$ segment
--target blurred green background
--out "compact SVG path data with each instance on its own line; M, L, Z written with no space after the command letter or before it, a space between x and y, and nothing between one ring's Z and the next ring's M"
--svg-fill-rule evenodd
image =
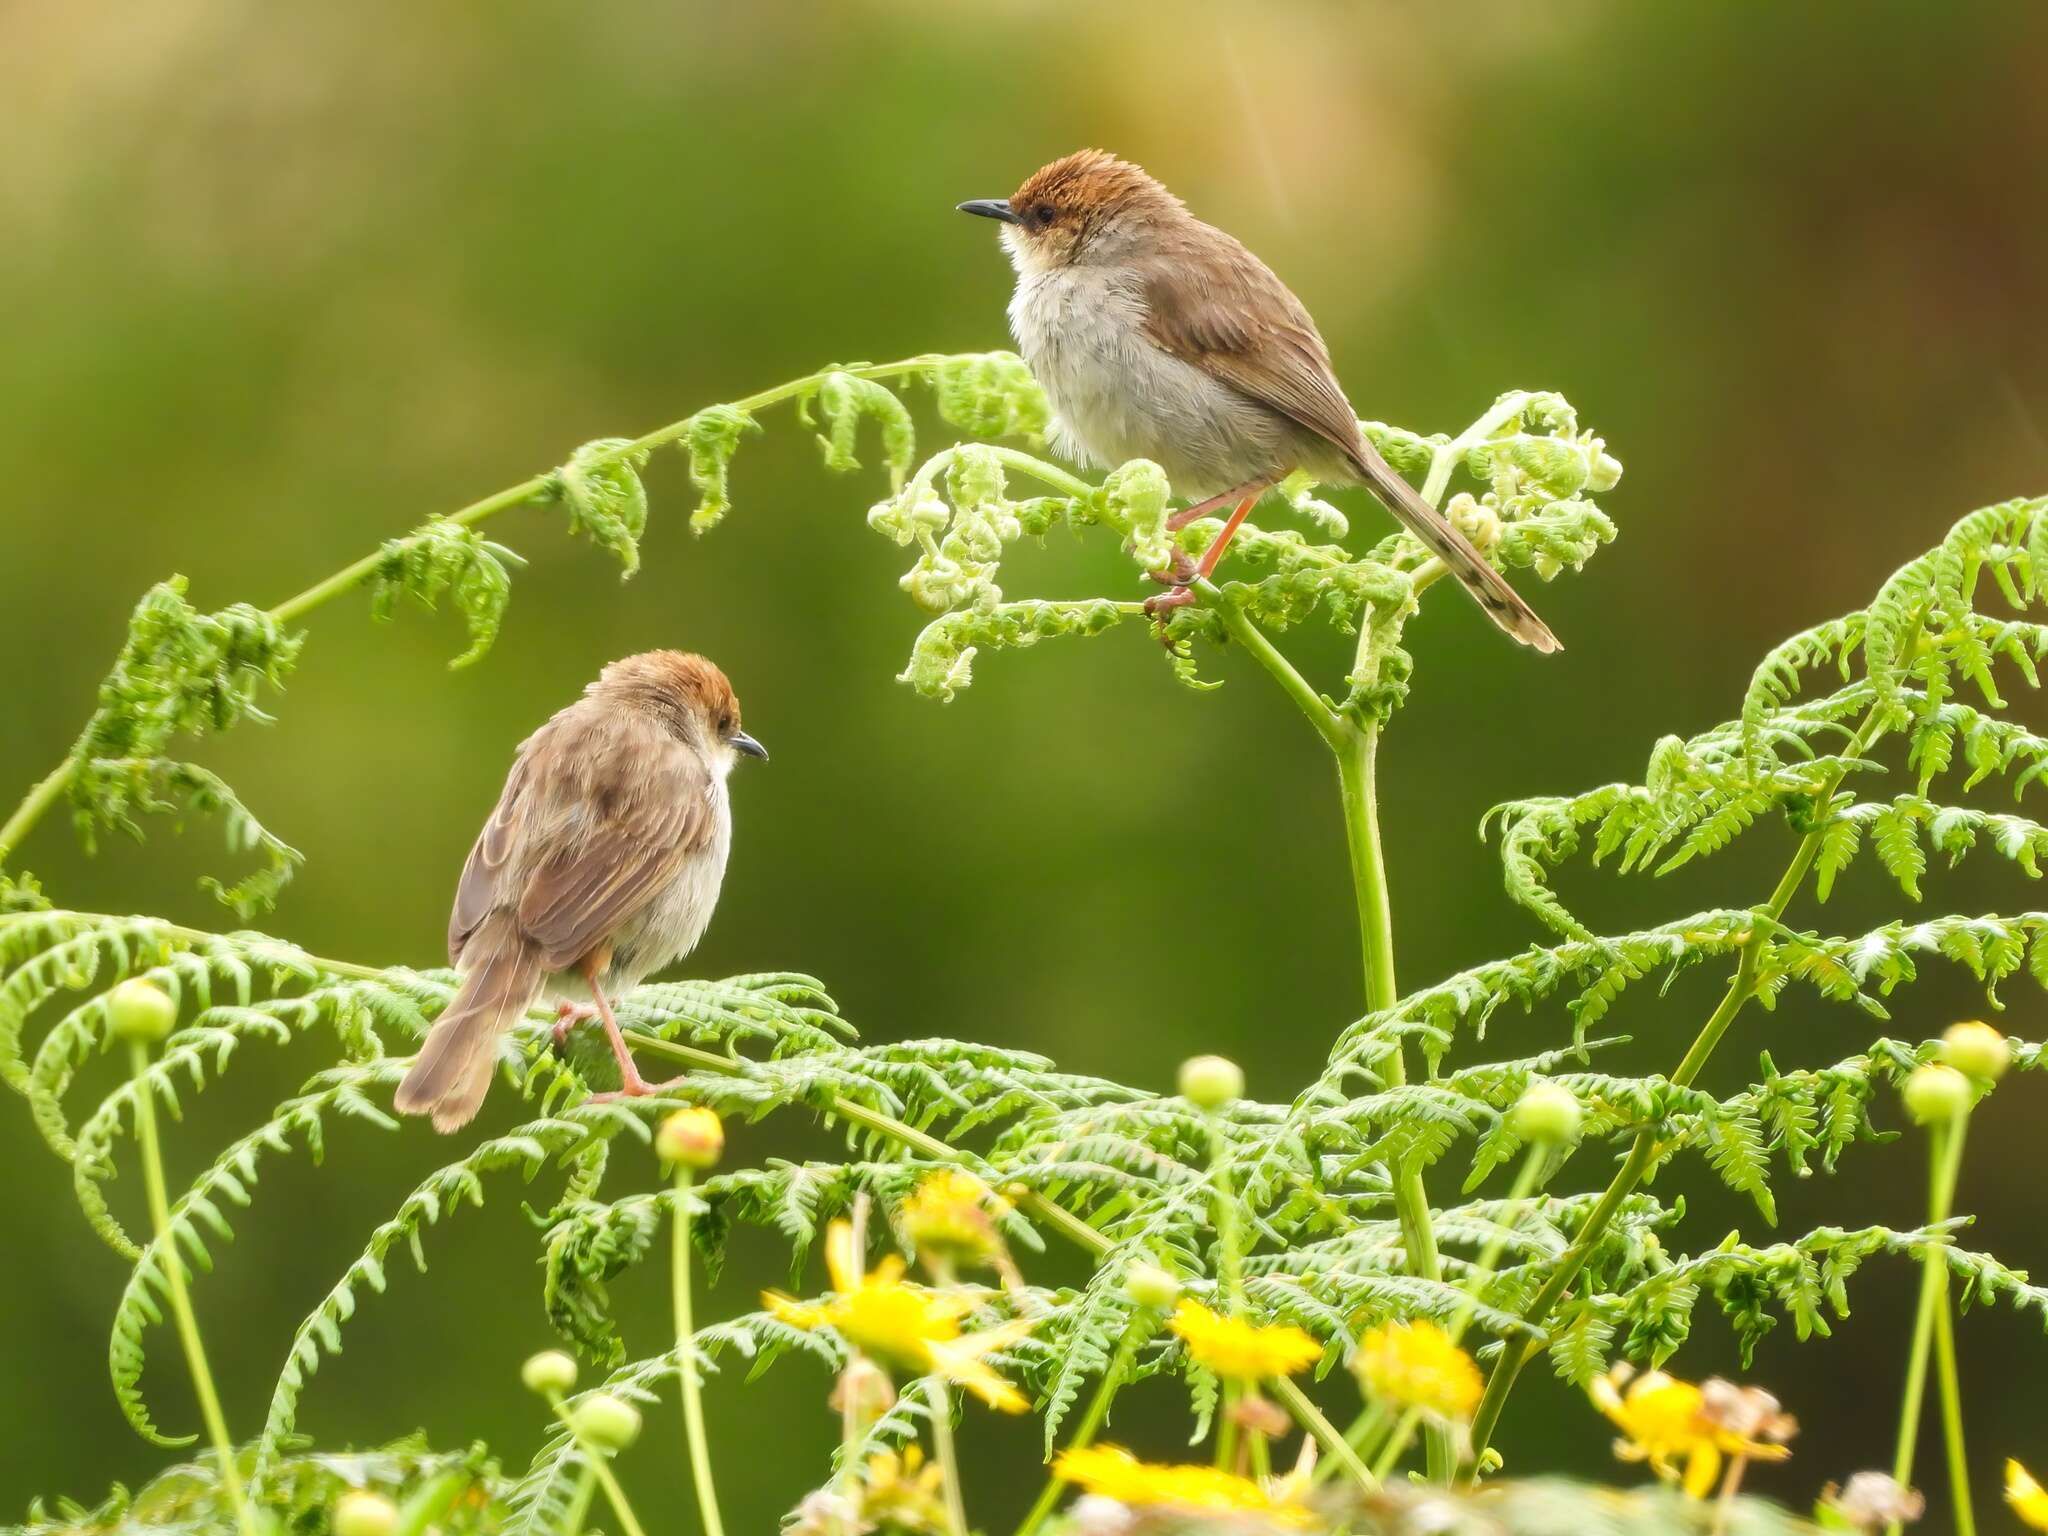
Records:
M214 0L0 8L0 600L10 634L0 782L27 785L63 753L142 588L180 570L202 606L281 599L396 532L555 463L584 438L639 431L837 360L1004 345L1008 274L987 228L951 211L1086 143L1131 155L1268 258L1314 309L1363 415L1454 431L1509 386L1560 388L1623 460L1618 545L1535 598L1569 649L1547 662L1507 646L1464 604L1436 600L1409 631L1420 672L1382 769L1401 965L1411 985L1539 939L1473 828L1495 801L1639 775L1654 738L1725 719L1768 643L1851 605L1971 507L2048 487L2048 11L2039 5L1227 4L670 3L281 6ZM774 760L737 783L738 846L721 910L693 970L809 969L872 1038L963 1034L1048 1052L1070 1068L1162 1085L1192 1050L1238 1055L1264 1097L1291 1095L1358 1007L1354 932L1328 762L1285 702L1235 656L1212 661L1222 692L1185 692L1138 630L983 659L974 688L942 709L892 681L921 619L894 584L906 558L863 526L881 477L831 478L786 412L741 453L728 525L693 541L681 459L656 461L646 567L633 583L539 512L513 513L492 530L533 559L489 663L451 675L456 623L412 613L378 627L357 598L322 611L279 721L199 749L311 863L269 925L320 954L434 963L456 870L518 740L612 657L659 644L702 649L725 664ZM306 1398L302 1427L324 1442L485 1437L516 1467L542 1432L516 1363L549 1340L515 1187L502 1183L366 1307ZM68 1181L12 1099L0 1104L8 1258L1 1265L0 1517L39 1493L89 1494L163 1464L120 1423L105 1378L105 1325L126 1273L77 1218ZM415 1126L400 1137L337 1133L323 1169L277 1162L199 1298L234 1424L253 1429L294 1325L441 1147ZM1753 1368L1806 1422L1796 1460L1750 1480L1794 1500L1887 1455L1913 1277L1872 1267L1833 1342L1770 1338ZM820 1478L834 1430L820 1374L788 1361L755 1388L710 1391L732 1525L760 1531ZM54 817L21 853L64 904L219 922L194 880L221 863L214 829L83 859ZM1983 1499L1999 1456L2048 1456L2039 1322L1978 1312L1961 1329ZM1980 1242L2017 1264L2048 1265L2031 1081L1987 1109L1964 1179ZM1734 855L1660 884L1572 876L1566 893L1610 929L1763 896L1790 843L1769 827ZM1785 1227L1916 1218L1923 1152L1914 1138L1781 1194ZM1608 1473L1608 1430L1582 1402L1532 1372L1503 1429L1511 1467ZM1833 1061L1868 1036L1856 1016L1802 999L1746 1018L1714 1069L1726 1089L1767 1045L1781 1064ZM174 1181L319 1061L251 1049L174 1146ZM1031 1431L974 1412L968 1436L981 1519L1003 1529L1036 1487ZM1712 992L1701 977L1619 1010L1632 1070L1669 1069ZM1012 594L1129 589L1115 551L1058 542L1005 568ZM2039 898L1990 862L1929 883L1934 910L2016 909ZM629 1475L683 1527L674 1424L658 1415ZM1943 979L1898 999L1896 1032L1918 1037L1981 1005ZM1693 1247L1760 1224L1685 1168ZM709 1304L739 1311L784 1262L763 1242L742 1249ZM1902 905L1869 877L1803 922L1848 932ZM161 1334L148 1387L166 1425L194 1422L175 1353ZM656 1347L663 1282L651 1271L621 1286L631 1342ZM1176 1444L1167 1401L1140 1395L1116 1433L1158 1453ZM1711 1304L1676 1367L1693 1376L1737 1365ZM1500 1019L1493 1043L1514 1052L1561 1037L1560 1019ZM774 1120L736 1136L738 1156L813 1144ZM2039 1038L2040 995L2013 982L2010 1027ZM1337 641L1299 642L1324 679L1343 669ZM1359 539L1386 524L1354 496Z

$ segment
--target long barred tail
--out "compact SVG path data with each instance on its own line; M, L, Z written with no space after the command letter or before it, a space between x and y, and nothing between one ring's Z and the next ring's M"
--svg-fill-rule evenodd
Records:
M488 1091L496 1064L498 1040L532 1005L539 992L542 974L538 952L518 933L515 918L507 913L489 916L467 942L462 957L462 980L456 996L433 1026L413 1064L395 1093L394 1106L401 1114L430 1114L438 1132L454 1132L474 1117Z
M1501 630L1541 653L1557 652L1562 646L1542 620L1464 536L1444 516L1431 506L1379 455L1369 442L1363 442L1354 464L1364 479L1400 522L1432 552Z

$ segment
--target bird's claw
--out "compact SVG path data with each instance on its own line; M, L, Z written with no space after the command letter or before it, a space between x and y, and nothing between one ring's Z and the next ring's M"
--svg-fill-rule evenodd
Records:
M1166 615L1177 609L1193 603L1197 597L1191 585L1181 582L1174 582L1168 591L1146 599L1142 606L1147 617L1163 626Z
M570 1033L577 1024L600 1016L595 1006L564 1001L558 1007L556 1021L552 1028L553 1043L558 1052L566 1048Z

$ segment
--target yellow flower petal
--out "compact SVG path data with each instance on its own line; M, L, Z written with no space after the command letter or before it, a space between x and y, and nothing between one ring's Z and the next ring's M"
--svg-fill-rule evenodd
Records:
M2005 1498L2017 1516L2027 1525L2037 1530L2048 1531L2048 1493L2017 1459L2007 1459Z
M938 1372L1003 1411L1019 1412L1029 1405L1026 1398L983 1361L984 1356L1021 1338L1032 1326L1031 1320L1017 1320L962 1338L958 1320L975 1305L972 1296L962 1291L936 1291L904 1281L901 1256L886 1256L870 1274L858 1275L849 1223L835 1222L827 1232L826 1259L839 1293L821 1302L799 1302L776 1293L763 1294L764 1304L777 1319L806 1330L829 1326L862 1354L915 1376Z
M1457 1423L1469 1422L1483 1394L1484 1381L1475 1363L1435 1322L1426 1319L1385 1325L1370 1330L1362 1337L1352 1362L1368 1393L1381 1402L1419 1409L1438 1418Z
M1304 1330L1290 1325L1256 1325L1238 1318L1221 1316L1189 1297L1181 1301L1169 1326L1184 1342L1191 1357L1221 1377L1243 1383L1293 1375L1321 1358L1322 1346Z
M1197 1512L1253 1512L1288 1526L1306 1525L1309 1513L1284 1492L1210 1466L1142 1463L1128 1451L1111 1445L1062 1452L1054 1464L1055 1474L1087 1491L1132 1507Z

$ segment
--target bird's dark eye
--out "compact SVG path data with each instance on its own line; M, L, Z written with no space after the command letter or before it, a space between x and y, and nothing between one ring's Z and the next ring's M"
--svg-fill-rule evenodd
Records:
M1031 221L1039 228L1045 228L1054 222L1057 216L1055 209L1050 204L1040 203L1033 207L1030 214Z

